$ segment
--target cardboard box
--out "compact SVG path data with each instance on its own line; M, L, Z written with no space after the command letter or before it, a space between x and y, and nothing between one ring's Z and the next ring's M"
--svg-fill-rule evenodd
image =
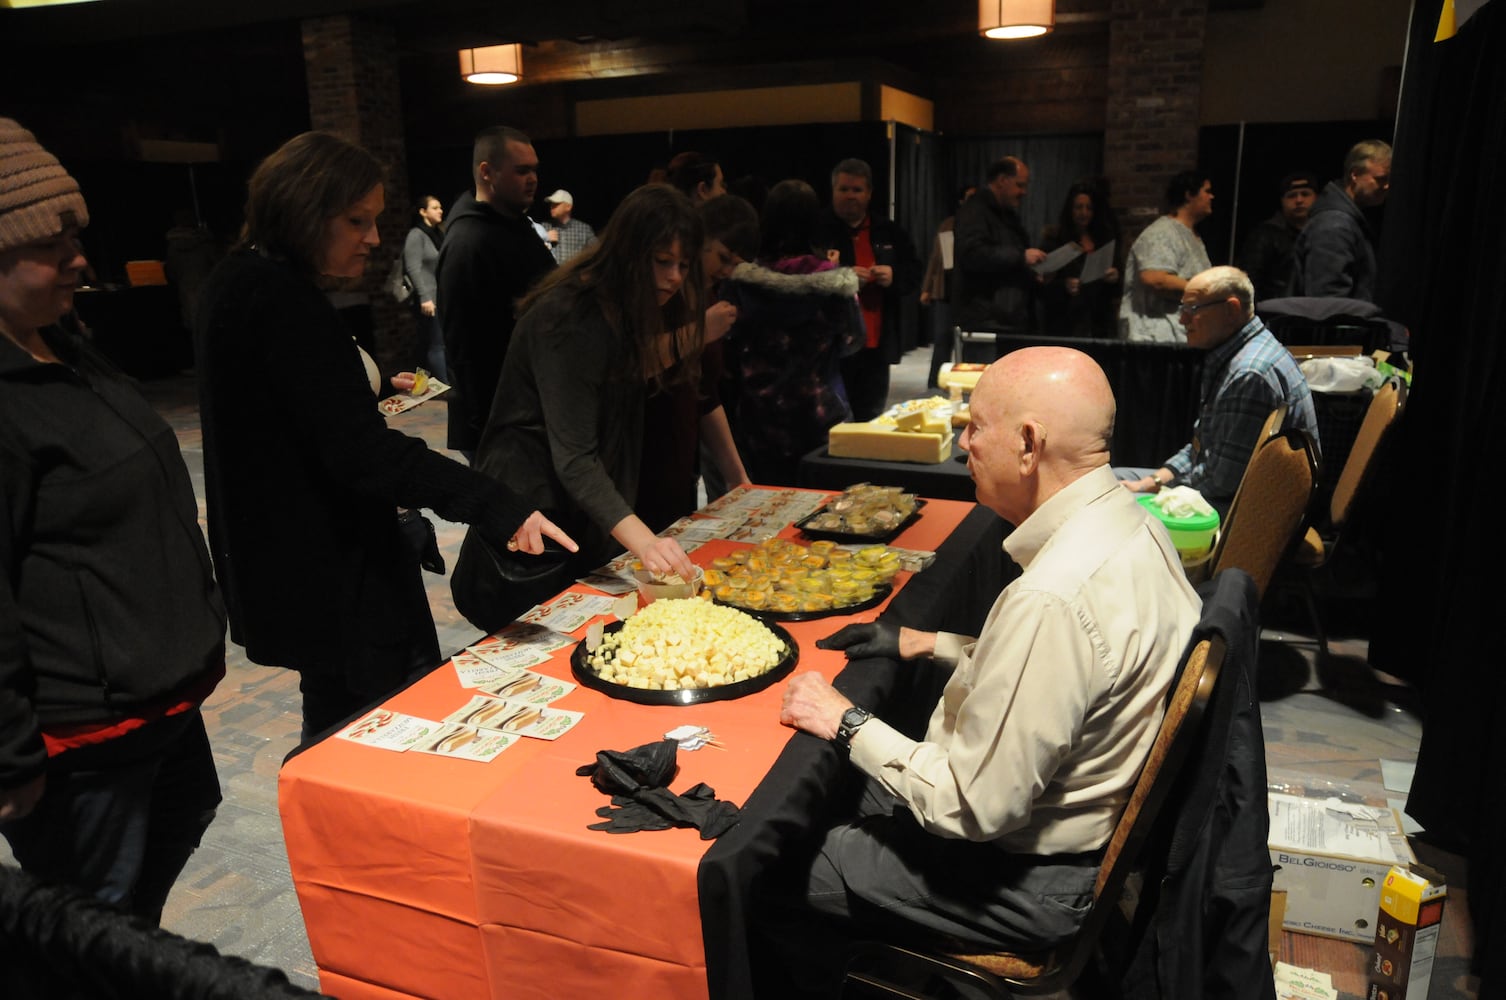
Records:
M1274 887L1288 893L1283 927L1290 931L1344 939L1370 945L1375 939L1374 922L1380 899L1380 887L1394 864L1404 866L1415 860L1404 837L1399 817L1389 808L1273 793L1269 795L1270 820L1269 853L1276 870Z
M1279 959L1281 942L1286 906L1286 891L1273 889L1268 914L1268 944L1270 961L1274 969Z
M1394 866L1382 883L1373 952L1368 971L1367 1000L1425 1000L1428 993L1446 897L1446 886L1440 874L1415 862L1409 870Z

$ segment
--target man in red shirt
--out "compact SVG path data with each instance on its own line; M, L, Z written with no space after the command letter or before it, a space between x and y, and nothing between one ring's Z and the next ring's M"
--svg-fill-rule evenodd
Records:
M890 365L899 362L902 351L900 306L903 298L918 289L922 268L912 240L896 222L869 211L873 190L872 169L862 159L841 160L832 173L832 205L824 230L830 249L838 251L841 265L855 267L862 283L859 298L866 334L863 347L841 360L842 375L855 420L871 420L886 408Z

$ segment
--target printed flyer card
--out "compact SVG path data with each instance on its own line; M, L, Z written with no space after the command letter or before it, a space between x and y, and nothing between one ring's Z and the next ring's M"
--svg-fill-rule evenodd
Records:
M413 747L414 751L467 760L489 761L517 741L517 737L503 732L486 730L464 725L448 724L441 727L425 741Z
M497 667L514 670L547 662L552 652L571 644L570 638L536 624L519 621L469 647L467 652Z
M532 623L562 633L571 633L579 629L594 617L610 613L613 604L612 597L586 594L576 591L571 591L563 594L549 604L536 606L521 617L522 621Z
M524 702L503 700L482 696L472 697L468 703L446 717L447 722L547 740L555 740L577 724L584 717L582 712L545 708Z
M473 686L478 690L492 697L538 705L550 704L576 689L575 683L528 671L519 670L490 682Z
M339 738L387 750L402 752L414 747L432 736L440 727L439 723L383 709L376 709L336 734Z

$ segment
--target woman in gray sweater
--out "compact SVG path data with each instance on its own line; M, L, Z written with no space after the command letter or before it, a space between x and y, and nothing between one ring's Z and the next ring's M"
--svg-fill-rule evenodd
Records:
M444 233L440 226L445 211L436 196L426 195L421 198L417 212L418 222L406 235L402 252L403 268L413 292L409 300L414 309L419 344L424 348L424 361L430 373L446 382L450 381L446 365L443 337L436 318L437 282L437 266Z

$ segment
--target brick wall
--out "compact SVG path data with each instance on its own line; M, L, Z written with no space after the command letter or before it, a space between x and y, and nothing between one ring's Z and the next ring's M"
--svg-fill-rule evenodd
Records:
M379 220L380 246L369 264L366 282L372 305L378 362L385 372L413 366L422 355L409 306L396 304L381 287L414 219L407 184L407 170L398 69L398 53L391 27L383 23L344 15L304 19L302 33L311 127L334 132L362 145L382 162L387 174L385 210Z
M1207 13L1207 0L1112 0L1109 46L1104 155L1105 171L1111 182L1113 201L1121 216L1127 239L1131 239L1158 214L1166 182L1177 172L1196 166L1203 48Z

